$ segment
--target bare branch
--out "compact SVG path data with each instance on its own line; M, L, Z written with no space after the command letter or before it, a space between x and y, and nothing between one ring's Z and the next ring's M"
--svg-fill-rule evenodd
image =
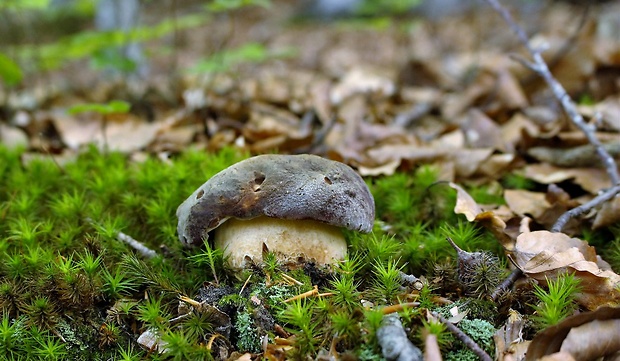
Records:
M620 193L620 184L616 184L616 185L606 190L588 202L585 203L568 211L561 215L551 229L552 232L560 232L564 226L570 219L578 216L587 212L597 206L601 204L610 200Z
M153 258L157 256L157 252L149 248L144 244L130 236L118 230L116 234L118 240L123 242L127 244L131 247L143 257L148 259ZM89 217L87 216L86 221L96 227L101 227L99 224Z
M516 268L515 268L507 278L499 285L497 287L493 292L491 295L491 299L495 301L498 299L498 298L502 293L504 291L513 285L516 280L523 275L523 273L520 269Z
M384 316L381 325L376 334L378 342L382 349L382 354L387 360L408 361L423 361L423 355L419 348L412 344L409 340L398 315L399 314L393 313Z
M551 73L547 64L542 57L540 50L531 47L528 35L525 32L514 20L507 9L500 4L497 0L486 0L496 12L500 14L528 51L532 57L533 62L521 62L542 77L549 87L569 118L586 136L588 140L596 149L596 151L602 162L614 187L609 189L589 202L581 206L564 213L552 227L552 231L560 232L569 219L584 213L610 199L619 192L620 178L618 167L613 158L598 139L595 134L595 127L587 123L578 111L574 103L564 88L555 78Z

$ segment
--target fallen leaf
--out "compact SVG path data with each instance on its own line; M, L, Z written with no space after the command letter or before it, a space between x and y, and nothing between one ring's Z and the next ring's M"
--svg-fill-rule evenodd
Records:
M523 340L523 329L525 325L525 321L520 313L511 309L509 311L509 316L504 325L496 331L493 337L496 347L497 361L524 360L526 352L530 342Z
M367 94L372 93L379 94L386 97L393 95L396 90L396 86L394 80L394 76L390 74L383 69L378 69L370 67L354 67L346 73L342 79L331 89L330 98L332 104L339 104L352 95L357 94Z
M380 166L374 167L368 167L360 165L357 169L359 174L362 176L371 176L388 175L392 175L396 170L399 166L401 162L400 160L394 160L384 164Z
M573 273L581 282L581 290L576 296L577 302L590 310L605 305L620 305L620 276L608 269L608 265L601 263L597 257L594 247L589 246L586 242L576 238L572 238L562 233L554 233L547 231L536 231L532 232L524 232L517 237L514 250L507 255L524 274L546 285L547 280L552 280L565 273Z
M620 319L614 319L612 320L594 320L583 325L571 329L562 344L560 351L570 353L576 360L593 360L608 355L612 355L620 350Z
M461 125L462 130L465 135L466 143L469 148L489 148L504 151L506 147L501 136L501 132L499 126L483 112L476 108L473 108L468 111Z
M497 95L504 106L509 109L520 109L525 108L528 104L527 98L519 82L513 74L506 67L502 67L498 72L497 87Z
M596 349L598 346L596 341L609 335L616 344L620 339L617 331L588 326L586 329L591 331L583 333L583 329L578 332L582 338L574 340L569 340L568 342L576 345L568 345L564 346L564 342L567 341L567 337L572 330L589 324L594 321L603 321L612 320L618 322L620 319L620 308L610 307L601 307L596 310L591 312L585 312L575 315L566 318L559 323L543 330L537 334L531 342L527 350L526 361L532 361L541 359L544 355L552 355L562 351L567 352L567 348L576 346L587 350L591 345ZM571 356L578 360L593 360L597 357L589 357L579 358L571 352Z
M456 204L454 210L455 214L463 214L466 216L467 220L471 222L474 221L479 214L482 213L482 210L475 200L461 187L453 182L448 182L449 186L457 191L457 197Z
M593 229L596 229L608 226L620 222L620 196L616 196L616 197L609 201L603 204L601 208L597 213L593 223Z
M528 216L538 219L551 205L546 199L545 193L528 191L526 190L518 190L506 189L504 192L504 198L509 208L516 214L523 217Z
M597 168L576 168L568 169L558 167L545 163L534 164L524 167L524 173L525 177L536 181L543 184L559 183L567 180L571 180L592 194L596 194L602 189L610 187L611 183L605 170Z

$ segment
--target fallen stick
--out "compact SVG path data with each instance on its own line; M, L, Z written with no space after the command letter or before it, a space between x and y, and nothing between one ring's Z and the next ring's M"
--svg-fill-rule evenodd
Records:
M409 340L397 313L394 313L383 316L382 324L377 331L376 335L378 342L381 347L383 357L388 360L409 361L423 361L423 356L421 350L411 343Z

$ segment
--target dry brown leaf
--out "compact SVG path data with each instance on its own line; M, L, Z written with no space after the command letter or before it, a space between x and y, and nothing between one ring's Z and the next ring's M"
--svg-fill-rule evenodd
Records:
M466 216L467 220L471 222L475 220L478 215L483 212L481 208L473 198L461 187L453 182L449 182L449 186L457 191L457 198L455 207L454 212L457 214L463 214Z
M511 110L516 109L522 109L528 105L528 100L519 82L516 78L507 68L503 67L498 72L497 87L497 94L500 100L505 107Z
M612 341L617 343L620 339L617 331L595 327L599 323L588 326L591 322L611 320L617 322L620 320L620 308L606 307L601 307L596 310L591 312L585 312L567 317L559 323L549 327L538 333L532 341L527 351L526 360L530 361L539 360L546 355L552 355L557 353L561 350L565 352L569 349L576 346L579 348L588 349L591 345L595 349L599 347L597 340L603 340L607 337L612 338ZM578 339L572 339L564 346L570 331L586 325L585 329L577 332L579 337ZM593 360L597 358L588 356L582 358L571 352L571 356L578 360ZM591 331L595 336L588 336ZM609 354L613 354L610 349ZM578 335L573 334L573 337Z
M525 324L525 320L523 318L518 312L511 309L509 312L509 316L504 325L496 331L493 337L496 347L497 361L524 360L529 341L523 341L523 328Z
M444 97L444 101L441 107L441 114L446 119L455 119L465 112L475 101L484 95L493 91L495 84L495 76L487 72L480 72L475 81L466 89L463 92L447 94Z
M569 353L565 352L558 352L553 354L545 356L537 360L540 361L576 361L574 357Z
M331 82L327 79L317 79L310 84L308 90L310 103L318 118L324 125L329 123L333 110L329 98L329 93L331 86Z
M500 129L496 122L491 119L485 114L477 108L474 108L469 110L464 118L465 119L461 124L461 128L465 136L467 146L471 148L489 148L504 151L506 148L502 138Z
M430 146L438 148L465 148L465 137L463 133L459 128L455 130L447 133L437 138L432 140L429 144Z
M610 97L599 103L594 106L593 112L599 112L601 116L602 122L603 124L599 126L604 129L607 128L613 131L620 132L620 97L616 96L614 97ZM591 116L595 116L595 113L592 113Z
M550 163L557 166L564 167L584 167L601 166L602 162L594 146L590 144L587 144L569 148L562 148L543 146L530 148L527 153L538 161ZM608 152L611 157L620 158L620 141L603 144L603 148Z
M357 169L359 174L363 176L371 176L388 175L392 175L400 165L401 161L399 160L394 160L380 166L374 167L368 167L360 165Z
M493 154L487 159L481 163L477 173L482 175L489 179L495 180L501 178L507 171L511 169L515 162L515 154Z
M479 149L467 149L453 150L450 155L450 159L455 163L455 168L457 177L462 177L466 178L475 174L482 164L486 162L493 153L493 149L487 148L483 148Z
M614 319L612 320L595 320L580 326L572 328L563 342L560 351L570 353L576 360L593 360L606 355L610 355L620 351L620 319Z
M379 94L387 97L393 95L396 90L396 85L394 81L394 76L384 69L379 69L365 66L367 67L355 67L348 71L338 84L331 89L330 98L332 104L339 104L349 97L355 94L368 94L372 93Z
M529 118L520 113L516 113L510 120L501 126L501 136L503 141L506 145L507 151L514 152L516 145L523 139L523 132L525 132L532 137L536 137L539 133L539 127Z
M611 183L605 170L596 168L577 168L569 169L557 167L546 163L528 165L524 169L524 175L528 178L544 184L559 183L566 180L571 180L580 186L585 190L593 194L597 194L602 189L610 187Z
M528 216L538 219L551 205L546 199L545 193L528 191L526 190L518 190L506 189L504 192L504 198L509 208L516 214L523 217Z
M70 149L77 149L84 145L91 143L95 144L102 149L106 147L110 150L118 151L127 153L145 148L149 144L154 140L162 124L161 122L154 122L150 123L130 114L121 114L109 116L105 123L100 115L86 113L75 117L57 115L53 120L54 124L58 130L63 141Z
M449 186L457 191L457 199L454 211L457 214L464 214L469 221L476 221L491 231L502 246L508 251L514 250L514 239L507 232L507 226L503 219L497 215L496 215L494 211L484 211L481 206L477 204L475 200L461 187L453 182L448 182Z
M576 238L572 238L562 233L554 233L547 231L535 231L533 232L524 232L517 237L514 250L507 255L513 263L528 276L544 284L549 280L552 280L564 273L573 273L581 282L581 290L576 297L577 302L590 310L605 305L620 305L620 276L610 270L603 264L599 264L594 247L589 246L586 242Z
M404 159L415 162L424 161L430 161L445 157L446 155L450 153L449 150L432 147L423 147L412 144L387 144L370 149L367 153L372 159L381 164L396 160L402 160Z
M614 224L620 222L620 196L617 196L613 199L605 203L597 214L594 220L593 224L593 228L596 229Z

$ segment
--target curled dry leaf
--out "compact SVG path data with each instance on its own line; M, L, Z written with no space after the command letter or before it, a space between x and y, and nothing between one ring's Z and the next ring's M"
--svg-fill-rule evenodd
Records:
M496 346L497 360L500 361L517 361L524 360L526 352L530 342L523 340L523 329L525 325L525 321L520 313L511 309L509 312L509 316L504 325L496 331L493 337Z
M517 237L514 250L507 255L513 263L528 276L544 284L564 273L574 273L577 278L581 280L581 290L576 297L577 302L587 308L592 310L604 305L620 305L620 276L613 272L607 263L597 257L594 247L589 246L585 241L576 238L572 238L562 233L554 233L547 231L535 231L533 232L525 232Z
M601 307L595 311L583 313L568 317L561 322L538 333L528 348L526 356L526 361L540 360L549 355L553 355L552 360L568 360L572 358L578 360L594 360L605 355L610 355L620 350L620 339L618 335L620 331L620 308L608 307ZM568 354L571 358L557 358L562 354Z
M535 219L539 219L545 211L547 209L551 206L547 200L545 194L540 192L535 192L524 190L520 190L506 189L504 192L504 198L509 208L514 212L520 216L524 216L529 215Z
M464 214L469 222L474 221L479 214L482 213L482 209L477 203L463 188L456 184L450 181L449 186L457 191L457 198L456 205L454 211L458 214Z
M576 184L580 186L585 190L592 194L596 194L602 189L610 187L611 183L605 170L597 168L572 168L570 169L557 167L546 163L528 165L524 169L526 177L540 183L545 184L558 183L567 180L571 180Z
M510 236L506 229L506 223L499 215L492 211L484 211L468 193L460 186L450 181L449 186L457 191L457 200L454 212L458 214L464 214L470 222L475 221L479 223L489 230L496 238L507 252L514 249L514 238Z
M612 320L595 320L584 325L571 329L563 343L560 351L572 354L578 360L593 360L603 356L610 355L620 351L620 337L617 336L620 334L620 319Z

